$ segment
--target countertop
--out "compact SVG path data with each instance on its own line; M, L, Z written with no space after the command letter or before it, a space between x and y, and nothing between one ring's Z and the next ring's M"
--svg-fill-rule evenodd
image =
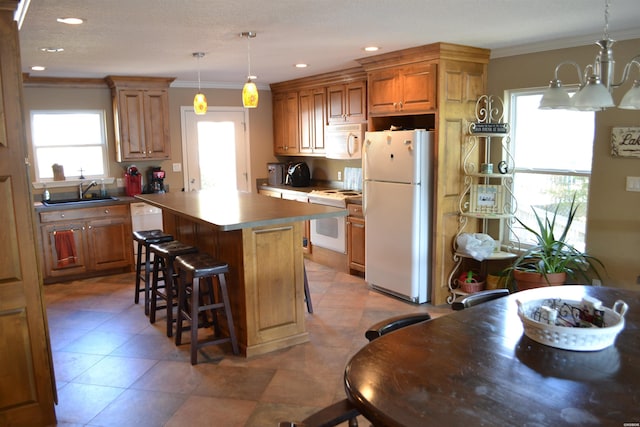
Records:
M263 182L258 182L257 187L258 187L258 191L262 189L266 190L277 191L284 193L303 195L303 196L315 190L342 189L341 187L337 187L328 185L316 185L305 187L294 187L287 185L273 185L265 181ZM351 197L348 201L348 203L357 204L362 204L362 196L358 197Z
M141 194L134 197L136 199L176 214L184 216L196 221L213 225L224 231L228 231L261 226L322 218L346 216L348 211L344 209L269 197L252 193L203 191L156 194Z

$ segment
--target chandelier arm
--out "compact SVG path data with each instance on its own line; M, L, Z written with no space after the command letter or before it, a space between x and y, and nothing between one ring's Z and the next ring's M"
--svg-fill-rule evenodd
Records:
M637 55L628 62L624 67L621 79L618 83L614 83L610 86L614 88L615 88L619 87L625 83L629 77L631 70L631 69L634 64L639 67L638 68L640 71L640 55Z
M580 85L582 86L586 80L586 75L584 78L581 72L580 66L574 61L568 60L567 60L560 63L556 66L554 74L555 80L559 80L558 76L559 70L563 65L573 65L576 69ZM592 65L590 65L586 67L590 67ZM586 68L585 71L586 73Z

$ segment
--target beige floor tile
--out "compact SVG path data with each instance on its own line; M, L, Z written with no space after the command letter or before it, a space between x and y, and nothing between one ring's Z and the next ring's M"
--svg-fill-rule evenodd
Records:
M133 358L129 358L110 356L106 356L74 379L73 381L77 383L126 388L130 386L156 364L156 360Z
M187 400L176 412L170 420L166 423L165 427L183 427L202 426L231 427L239 427L246 426L248 420L256 406L256 402L245 400L199 396L191 396Z

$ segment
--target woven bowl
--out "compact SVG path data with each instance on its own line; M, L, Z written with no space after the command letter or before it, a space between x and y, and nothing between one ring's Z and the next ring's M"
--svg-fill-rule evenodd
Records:
M624 315L628 308L627 304L620 300L616 301L612 308L602 307L604 311L604 322L606 326L601 328L596 327L590 328L570 327L546 324L533 319L533 313L541 307L546 300L541 299L524 302L517 300L518 308L518 313L523 325L525 335L531 339L542 344L561 349L579 351L594 351L601 350L612 345L618 335L624 327ZM581 302L577 301L564 300L559 302L579 306Z

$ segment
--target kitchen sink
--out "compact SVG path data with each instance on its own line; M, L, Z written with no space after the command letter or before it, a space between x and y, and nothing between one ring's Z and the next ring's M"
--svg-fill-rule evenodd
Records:
M89 204L107 201L114 201L119 200L118 198L109 196L110 197L97 197L78 199L80 198L64 199L50 200L46 201L42 201L42 204L46 206L64 205L77 204Z

